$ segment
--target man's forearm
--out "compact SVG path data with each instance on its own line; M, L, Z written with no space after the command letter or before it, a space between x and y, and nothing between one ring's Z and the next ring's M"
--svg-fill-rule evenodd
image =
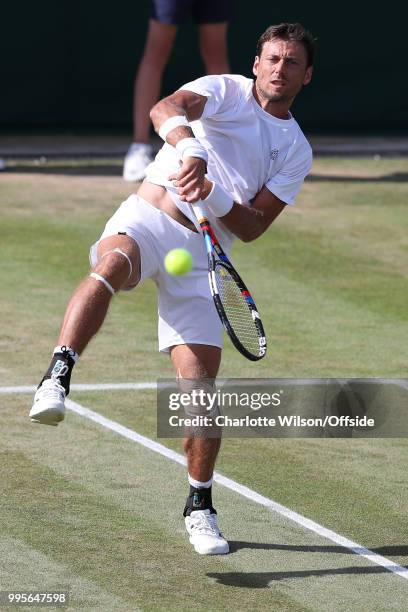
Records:
M188 120L186 109L184 108L173 100L169 98L165 98L157 103L151 110L150 115L155 131L159 133L160 128L166 120L172 117L179 116L184 117ZM166 141L174 147L181 139L188 138L194 138L194 134L192 130L189 126L180 125L173 129L168 135Z
M227 228L229 230L244 242L249 242L254 240L260 236L266 229L263 211L236 203L234 203L233 208L225 216L218 218Z
M220 220L228 229L244 242L249 242L257 238L264 233L269 226L285 208L286 204L269 191L266 187L263 187L253 200L251 206L240 204L234 202L231 209L226 206L228 212L218 214L214 209L214 203L210 204L209 208ZM224 197L228 198L228 194L223 189L218 195L216 189L211 194L216 203L219 196L222 203ZM206 179L205 184L210 182ZM230 196L230 202L232 202L232 197Z
M204 188L203 193L212 194L213 203L210 199L206 200L203 196L204 203L212 213L216 215L221 222L233 233L240 239L245 242L249 242L259 237L269 225L268 219L266 219L263 211L256 208L234 202L232 197L224 190L206 178L204 181ZM222 215L216 212L215 208L219 206L217 197L222 199L225 197L227 201L229 196L230 201L230 205L226 207L228 212ZM218 188L221 193L216 193ZM229 207L232 203L232 208Z
M201 116L205 104L206 98L187 91L180 91L160 101L152 108L150 116L156 131L168 144L176 148L179 154L181 163L180 169L167 177L178 189L180 198L185 201L196 202L203 196L203 189L204 179L207 168L208 155L206 150L196 138L187 122L197 119Z
M192 92L180 90L169 96L159 101L151 110L150 116L156 132L159 133L160 128L166 121L172 117L185 117L187 121L197 120L201 117L206 101L205 97L195 94ZM180 139L185 138L194 138L193 132L188 125L184 126L180 125L168 134L166 141L174 147Z

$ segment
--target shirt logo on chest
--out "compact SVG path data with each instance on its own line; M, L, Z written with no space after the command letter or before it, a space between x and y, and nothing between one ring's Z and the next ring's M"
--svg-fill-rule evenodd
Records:
M273 149L270 154L270 157L272 161L275 161L277 158L279 153L279 149Z

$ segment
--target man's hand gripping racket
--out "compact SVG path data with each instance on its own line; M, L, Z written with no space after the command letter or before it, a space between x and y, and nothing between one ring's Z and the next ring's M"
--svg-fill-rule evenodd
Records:
M220 245L207 218L199 204L190 204L197 218L204 238L208 259L208 272L210 288L218 314L228 334L236 348L247 358L253 361L259 360L265 356L267 347L266 339L263 325L252 296Z

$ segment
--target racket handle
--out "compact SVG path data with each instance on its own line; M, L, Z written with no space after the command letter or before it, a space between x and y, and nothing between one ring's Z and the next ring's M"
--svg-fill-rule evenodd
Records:
M198 221L200 221L202 218L206 218L206 215L205 215L201 206L201 200L200 200L196 203L191 203L190 205Z

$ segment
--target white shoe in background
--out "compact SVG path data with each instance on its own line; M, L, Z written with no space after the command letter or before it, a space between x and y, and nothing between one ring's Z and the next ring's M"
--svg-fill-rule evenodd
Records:
M151 144L137 143L132 143L127 153L124 161L123 176L124 180L130 182L142 181L145 177L145 169L153 160L153 153Z

